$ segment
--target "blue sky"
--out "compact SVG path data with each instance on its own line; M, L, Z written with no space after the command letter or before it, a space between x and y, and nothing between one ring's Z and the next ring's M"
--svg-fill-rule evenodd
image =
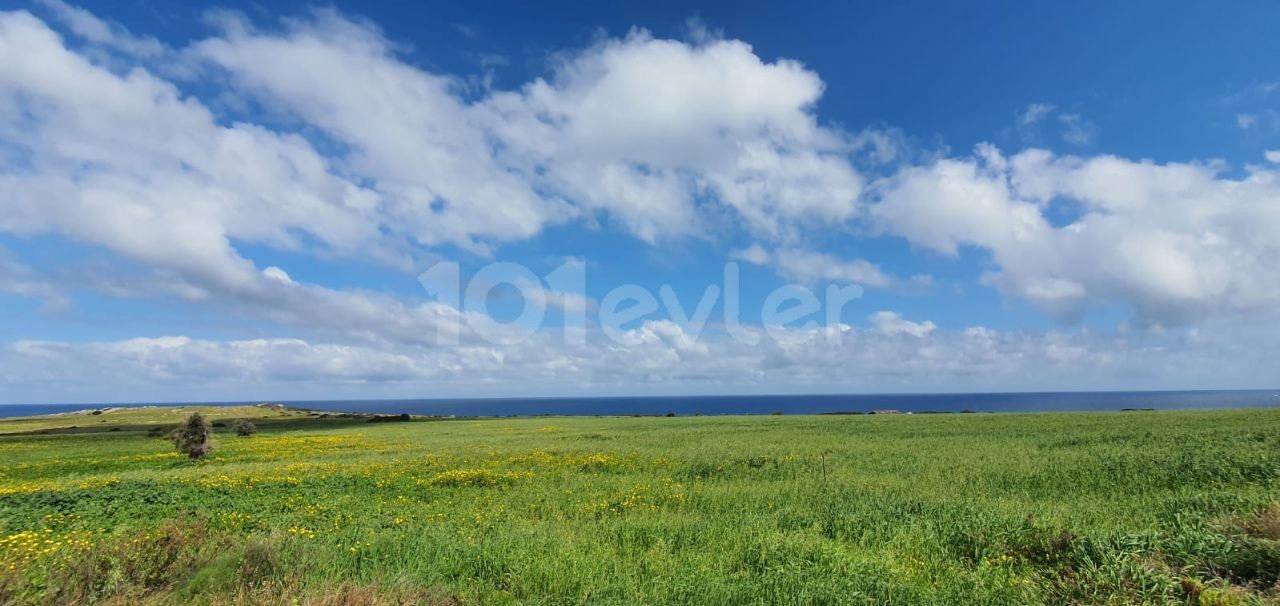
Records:
M1274 387L1280 281L1280 118L1280 40L1269 31L1280 15L1274 3L811 3L800 7L766 3L357 3L61 3L0 3L0 393L0 402L200 400L660 393L767 393ZM457 265L463 290L495 263L519 263L533 280L498 286L476 301L434 297L418 276L440 263ZM740 322L759 342L728 326L721 295L701 327L670 313L659 292L667 284L688 313L710 285L724 291L727 263L740 273ZM653 295L654 311L615 323L617 289L629 285ZM797 320L784 317L796 299L766 310L787 284L814 293L821 310ZM543 279L557 268L586 275L581 292ZM525 334L513 322L532 300L547 313ZM831 312L826 289L854 286L863 293ZM437 337L455 323L462 334L456 344Z

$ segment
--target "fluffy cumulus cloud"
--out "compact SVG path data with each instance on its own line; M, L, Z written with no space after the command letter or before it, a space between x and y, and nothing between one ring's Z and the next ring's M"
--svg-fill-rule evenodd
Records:
M298 325L345 323L361 337L429 333L431 317L448 311L279 279L279 269L259 270L236 249L239 242L407 265L414 246L453 243L481 251L490 243L529 238L549 224L598 212L614 216L644 240L699 231L701 210L694 206L709 191L759 232L777 233L784 219L850 217L862 181L839 152L854 142L817 124L808 110L823 89L817 76L792 62L764 63L742 42L706 41L702 46L654 39L642 32L586 50L563 64L552 82L536 81L520 91L466 103L460 81L403 64L376 30L326 11L281 30L263 34L237 18L223 18L223 35L198 42L179 54L110 25L72 6L52 2L53 12L90 46L82 53L41 20L26 12L0 15L0 135L5 143L1 231L22 235L51 233L100 247L153 269L134 290L219 301ZM347 152L325 156L303 136L247 122L230 122L157 72L221 69L239 90L324 132ZM156 70L139 63L124 70L94 58L111 49L162 61ZM658 73L670 80L662 87L649 86Z
M383 305L387 298L296 283L257 269L232 242L399 262L405 253L383 227L395 224L377 194L334 172L329 162L301 137L241 122L223 126L201 102L185 96L173 84L139 68L118 74L67 48L62 37L27 12L0 15L0 137L5 144L0 203L0 231L23 236L54 234L105 249L149 268L144 284L112 289L173 295L193 300L212 300L303 324L356 321L358 332L404 333L374 326L411 321L417 335L430 328L430 316L447 312L427 306Z
M246 22L230 17L222 19L223 35L195 43L189 54L223 70L238 90L319 129L346 150L336 161L336 169L372 183L385 220L421 244L456 243L475 247L479 242L529 238L549 223L565 219L573 210L556 196L545 196L496 158L486 133L476 122L474 109L461 99L463 84L453 78L424 71L402 63L377 31L330 12L319 12L313 20L291 22L284 32L261 33Z
M640 30L622 39L606 41L564 60L549 80L536 80L515 92L496 94L482 105L484 120L506 145L503 154L530 174L545 174L546 186L591 207L610 210L641 238L652 241L663 235L696 233L708 227L699 220L698 200L707 198L732 211L748 230L773 238L784 237L786 228L799 222L845 222L856 215L864 180L852 167L846 154L868 142L820 125L810 111L824 90L819 76L793 61L764 62L744 42L714 39L695 44L657 39Z
M54 234L101 247L154 269L145 289L196 299L231 299L270 307L315 296L323 306L346 297L356 308L373 300L271 278L238 252L239 243L409 265L418 247L453 243L485 254L495 243L532 238L548 225L578 219L616 221L642 240L707 234L717 217L736 216L742 227L765 238L785 238L806 221L839 222L854 217L863 181L845 154L866 147L879 157L891 151L883 137L845 134L818 124L811 111L823 88L817 75L792 61L763 62L742 42L708 39L698 43L658 40L641 31L566 56L550 78L468 102L463 82L405 64L376 29L326 10L267 33L234 16L221 17L221 34L176 51L103 22L83 10L52 1L51 10L83 44L78 49L38 18L24 11L0 15L0 135L5 143L1 231L19 235ZM322 134L330 154L295 132L226 118L163 73L192 73L209 82L230 81L233 95L255 100L275 115Z
M281 135L250 125L219 126L205 106L183 97L173 85L138 69L119 76L67 49L58 35L26 12L0 16L0 135L6 144L1 230L24 235L52 232L104 247L154 266L166 268L208 287L235 291L252 288L258 272L230 246L230 237L288 247L300 232L312 234L336 247L350 248L367 242L376 232L361 217L361 190L325 171L325 162L300 138Z
M1280 171L1251 165L1241 177L1228 177L1217 163L1158 163L1107 156L1087 157L1063 156L1034 148L1009 157L985 144L972 157L944 159L927 166L912 167L876 185L878 201L871 212L882 229L902 236L918 246L952 256L964 245L988 252L996 267L983 280L1009 295L1026 298L1063 319L1077 317L1093 304L1118 304L1134 308L1142 321L1159 324L1183 324L1219 314L1266 314L1280 303L1280 274L1270 268L1280 248Z
M195 44L193 54L226 70L237 87L316 126L352 150L343 160L344 168L371 179L423 243L527 238L548 224L600 213L647 241L706 232L708 212L731 211L747 230L781 238L791 224L807 221L844 221L854 217L864 181L845 156L851 150L883 143L819 125L811 110L824 89L818 76L794 61L763 62L745 42L711 39L696 43L656 39L641 30L562 57L550 78L532 81L518 90L496 92L466 102L462 82L404 64L376 31L323 11L313 21L293 22L282 32L259 32L242 21L226 20L224 35ZM715 208L698 208L705 199Z

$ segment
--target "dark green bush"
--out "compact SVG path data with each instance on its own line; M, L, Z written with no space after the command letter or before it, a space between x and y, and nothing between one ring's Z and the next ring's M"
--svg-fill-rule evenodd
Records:
M191 413L180 426L171 433L170 437L178 451L194 459L202 458L213 451L212 429L207 421L198 413Z
M232 423L231 427L237 436L246 437L255 434L257 430L255 425L247 419L235 419Z

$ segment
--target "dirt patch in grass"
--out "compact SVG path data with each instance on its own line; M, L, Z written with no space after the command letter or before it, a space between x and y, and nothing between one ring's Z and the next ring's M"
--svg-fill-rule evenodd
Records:
M1245 517L1239 523L1240 529L1252 537L1276 541L1280 540L1280 502L1273 502L1268 505Z

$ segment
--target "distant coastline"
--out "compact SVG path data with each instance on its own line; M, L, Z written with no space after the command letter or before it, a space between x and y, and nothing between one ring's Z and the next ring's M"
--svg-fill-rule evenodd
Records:
M517 416L654 416L806 414L867 414L878 412L915 413L1117 411L1212 408L1256 408L1280 406L1280 389L1252 390L1092 392L1031 392L928 394L826 394L729 396L725 395L675 396L397 399L391 400L306 400L269 402L275 405L317 412L445 417L454 416L496 417ZM256 405L268 402L210 402L171 403L33 404L0 404L0 418L24 417L143 406Z

